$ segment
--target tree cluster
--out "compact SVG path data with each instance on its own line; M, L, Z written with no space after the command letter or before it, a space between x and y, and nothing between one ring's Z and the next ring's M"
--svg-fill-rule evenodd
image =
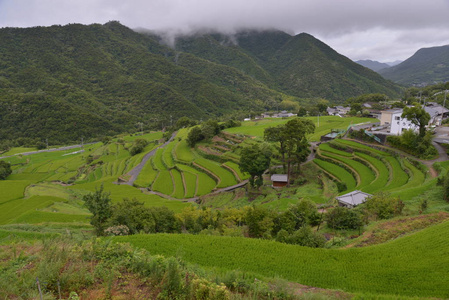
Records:
M240 155L239 167L242 172L245 172L250 174L249 182L252 187L257 188L263 185L263 181L262 174L270 167L271 157L272 153L270 148L265 146L260 147L258 143L253 145L242 149Z
M289 183L292 164L296 165L298 170L301 163L305 161L310 153L310 145L307 139L307 135L313 133L315 129L314 123L310 120L300 118L296 118L287 122L286 124L273 127L266 128L264 132L264 139L267 141L276 143L279 152L283 163L284 169L286 171Z
M254 238L275 239L281 242L313 247L324 247L325 240L323 236L311 230L311 226L319 224L321 220L314 203L307 200L302 200L288 209L284 212L277 212L268 208L257 206L248 206L238 209L213 210L209 208L200 209L193 207L185 208L181 213L176 213L165 207L146 207L142 201L125 199L115 204L111 204L109 194L104 192L103 187L83 197L86 206L93 215L91 221L97 235L103 235L110 234L115 235L145 233L181 233L223 235L234 236L243 236Z
M148 144L148 141L144 139L140 138L139 138L135 140L134 140L132 145L130 149L129 150L130 154L133 156L137 154L142 152Z
M219 123L215 120L209 120L200 124L200 125L191 128L188 134L186 141L190 147L194 147L198 142L210 140L213 137L218 134L224 129L234 127L240 126L241 122L230 119L222 123Z

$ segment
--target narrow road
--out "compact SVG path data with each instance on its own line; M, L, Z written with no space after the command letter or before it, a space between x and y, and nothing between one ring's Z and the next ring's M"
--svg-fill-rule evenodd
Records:
M84 146L94 144L98 142L93 142L91 143L87 143L82 145L80 144L76 145L66 146L58 148L45 149L41 150L27 152L14 154L15 155L4 156L0 156L0 159L12 157L20 155L26 156L39 153L46 152L51 152L68 150L76 148L80 148Z
M124 184L133 186L134 183L138 176L149 159L155 154L157 150L163 147L164 147L173 140L176 135L176 132L174 132L168 141L156 148L151 151L145 155L140 163L126 174L131 176L129 180L126 182L121 183L119 182L116 184Z

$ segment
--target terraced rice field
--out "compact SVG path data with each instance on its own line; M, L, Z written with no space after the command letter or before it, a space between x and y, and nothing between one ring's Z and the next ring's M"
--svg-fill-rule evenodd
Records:
M276 276L308 286L343 290L349 292L358 292L389 295L396 299L406 296L412 297L449 298L449 291L447 283L447 270L449 266L449 238L449 222L446 221L405 237L399 238L388 243L360 248L338 249L316 249L279 243L267 240L199 235L166 234L148 235L139 235L113 238L119 242L127 242L156 254L175 256L181 251L183 259L193 264L226 270L238 270L272 277Z
M353 190L357 187L357 182L353 175L343 168L335 164L325 161L319 159L315 159L314 161L317 165L337 179L337 180L346 184L348 192L349 191Z
M325 163L319 160L314 160L322 169L335 176L339 180L346 183L349 189L343 193L358 189L368 193L374 193L380 191L387 191L400 193L406 191L411 188L415 188L424 184L429 180L425 173L411 163L407 158L397 157L388 152L377 149L352 141L338 139L326 144L321 144L319 148L319 153L323 156L331 159L336 163L344 164L356 173L358 181L354 187L352 180L340 170L336 167L340 167L330 162Z
M232 172L222 167L217 163L203 158L195 159L195 163L204 168L208 170L219 178L219 182L217 185L218 188L220 188L234 185L238 183L235 177Z

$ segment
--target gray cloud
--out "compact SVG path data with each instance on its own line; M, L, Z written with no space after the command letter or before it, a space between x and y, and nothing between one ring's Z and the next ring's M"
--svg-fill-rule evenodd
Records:
M118 20L123 24L132 28L146 28L154 30L168 30L185 33L205 28L209 28L230 33L241 28L276 28L296 33L305 32L312 34L331 46L341 53L353 59L374 59L383 61L407 58L420 48L445 44L449 44L449 0L434 0L430 3L424 0L255 0L125 0L0 0L0 27L13 26L13 27L46 26L56 24L79 23L87 24L96 23L104 23L110 20Z

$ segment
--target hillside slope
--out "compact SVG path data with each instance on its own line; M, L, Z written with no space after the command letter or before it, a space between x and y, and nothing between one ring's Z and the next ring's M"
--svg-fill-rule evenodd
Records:
M391 82L386 80L374 72L365 68L341 55L325 44L308 34L303 33L295 36L276 30L267 30L263 31L241 31L232 36L228 36L221 34L198 34L191 36L179 37L176 41L176 50L191 53L195 55L214 62L234 67L264 83L271 88L279 89L288 94L304 98L309 97L320 97L336 101L342 101L349 97L366 93L384 93L390 96L397 96L399 90L397 86Z
M414 55L398 65L390 68L379 71L380 74L386 78L403 85L424 85L449 81L449 45L446 46L423 48L417 51Z
M0 135L6 139L13 139L18 136L41 139L48 138L50 143L57 143L133 130L137 121L143 121L146 125L168 125L171 117L175 120L184 115L200 119L231 113L237 110L264 110L267 103L273 103L280 94L234 68L221 65L189 55L176 56L173 50L160 44L158 40L135 32L117 22L111 22L104 25L86 25L73 24L65 26L39 27L22 29L16 28L0 28Z

